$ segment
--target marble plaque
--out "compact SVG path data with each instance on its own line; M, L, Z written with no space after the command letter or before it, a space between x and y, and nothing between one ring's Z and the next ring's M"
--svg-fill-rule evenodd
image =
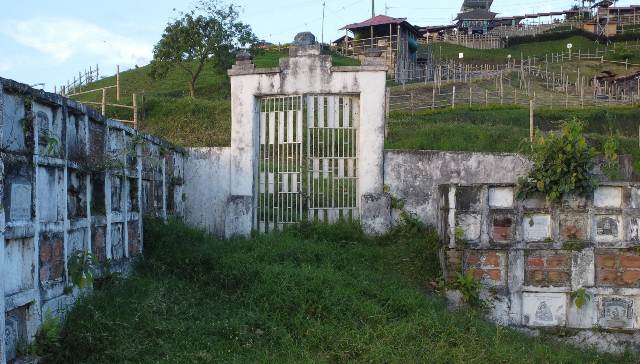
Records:
M550 215L539 214L537 215L533 215L525 216L523 220L524 236L525 241L544 241L550 238L551 230L551 219Z
M614 215L598 215L595 217L596 221L596 242L612 242L617 241L622 239L622 220L620 216Z
M523 324L530 326L564 326L566 319L566 312L567 298L565 293L541 293L525 292L523 295Z
M631 298L619 297L602 297L600 300L599 321L598 321L601 326L607 328L631 328L635 327L634 303Z
M620 208L622 204L622 187L616 187L604 186L596 189L594 193L594 206L602 208Z
M9 212L11 221L26 221L31 220L32 196L32 192L31 185L20 183L11 184L10 208Z
M514 192L512 187L490 187L489 190L489 206L492 208L512 208L514 200L513 196Z

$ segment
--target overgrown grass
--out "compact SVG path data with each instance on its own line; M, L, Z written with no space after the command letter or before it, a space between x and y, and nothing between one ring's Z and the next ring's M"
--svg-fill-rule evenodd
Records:
M437 275L436 235L413 221L382 238L367 238L357 226L344 223L333 226L304 224L296 229L246 240L220 241L173 221L166 225L151 220L145 224L146 257L132 277L124 282L99 291L81 301L70 313L64 327L61 349L54 356L58 362L106 363L147 362L187 363L248 362L346 362L523 363L538 362L577 363L634 362L632 355L617 357L565 346L544 337L531 338L507 328L498 327L483 320L473 311L448 312L443 299L425 293L420 287Z
M417 149L494 152L517 152L522 150L523 141L529 137L529 110L523 107L492 105L488 107L460 107L455 109L419 111L414 114L406 113L392 113L389 125L389 131L385 147L391 149ZM561 110L553 109L541 109L534 112L535 127L545 131L557 129L561 121L576 117L586 122L585 131L588 135L588 139L599 148L606 137L611 134L619 137L621 154L632 154L636 160L640 160L640 148L638 148L638 133L640 114L640 109L633 107L615 107L607 109L593 108Z

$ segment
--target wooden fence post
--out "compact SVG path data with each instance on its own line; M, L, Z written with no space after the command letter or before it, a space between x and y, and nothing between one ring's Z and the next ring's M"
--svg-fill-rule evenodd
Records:
M436 92L435 88L433 88L432 93L432 109L435 109L435 96Z
M456 88L454 84L452 92L452 108L455 108L455 100Z
M102 90L102 94L101 109L102 115L106 115L106 88L103 88Z
M132 94L133 100L133 117L134 129L138 129L138 114L137 101L136 94L134 93Z
M530 99L529 104L530 110L529 114L530 138L530 142L533 143L534 139L534 110L533 112L534 105L534 101Z
M117 65L116 80L116 100L119 101L120 101L120 74L119 65Z

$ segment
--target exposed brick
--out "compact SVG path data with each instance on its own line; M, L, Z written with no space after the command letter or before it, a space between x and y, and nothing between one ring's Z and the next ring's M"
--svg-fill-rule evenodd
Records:
M466 261L468 265L475 265L479 263L480 261L480 256L478 255L473 254L469 254Z
M531 285L540 285L545 283L546 279L545 274L543 270L532 270L527 273L527 283Z
M549 271L548 274L548 280L550 284L564 284L569 282L570 278L570 276L568 272L562 271Z
M616 264L616 256L612 255L598 255L596 260L596 264L598 268L615 268Z
M53 258L56 259L60 259L62 258L64 253L64 249L63 240L61 239L54 239L53 242Z
M528 258L527 261L527 265L530 267L544 267L545 263L544 264L544 259L536 257L534 258Z
M483 277L485 272L483 270L479 269L475 269L471 272L473 272L473 275L476 280L481 280Z
M49 244L44 242L40 244L40 253L39 255L41 264L50 261L52 254L52 246Z
M597 281L598 285L605 285L609 286L611 285L615 285L617 281L617 271L613 270L606 270L602 269L604 270L599 270L597 273Z
M640 271L624 271L621 276L622 280L623 283L629 285L633 285L637 284L640 280Z
M487 276L491 279L495 281L500 281L502 278L502 274L500 269L489 269L485 271L486 275Z
M620 266L623 268L640 268L640 256L632 255L621 255L620 258Z
M494 240L502 240L500 241L511 240L513 237L513 230L511 226L506 226L494 225L492 228L492 236Z
M569 268L570 266L570 260L568 255L554 255L556 256L551 256L547 258L547 264L546 264L548 268Z
M489 252L484 255L485 260L484 261L484 265L495 267L499 267L500 265L500 258L497 254L496 252Z

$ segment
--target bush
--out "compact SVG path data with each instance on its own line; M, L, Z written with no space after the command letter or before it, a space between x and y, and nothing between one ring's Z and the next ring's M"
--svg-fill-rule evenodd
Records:
M534 193L544 193L551 202L561 199L565 194L575 193L579 195L585 195L592 192L596 186L596 179L592 172L594 165L595 149L587 144L583 134L584 123L575 118L563 123L559 133L539 134L531 146L529 154L530 159L533 163L533 167L528 176L519 180L520 197L525 197Z

